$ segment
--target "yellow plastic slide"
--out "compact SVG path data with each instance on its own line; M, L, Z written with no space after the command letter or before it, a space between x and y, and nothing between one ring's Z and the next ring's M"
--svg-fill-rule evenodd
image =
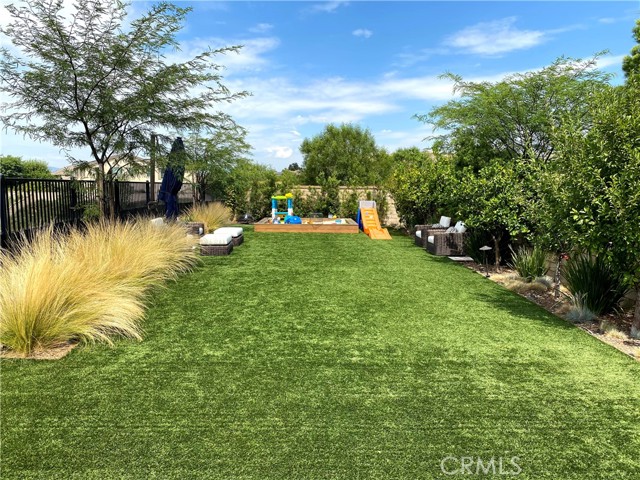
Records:
M371 239L378 240L391 240L392 238L388 232L388 230L381 227L381 226L376 208L360 208L361 215L361 219L363 227L364 233L368 235Z

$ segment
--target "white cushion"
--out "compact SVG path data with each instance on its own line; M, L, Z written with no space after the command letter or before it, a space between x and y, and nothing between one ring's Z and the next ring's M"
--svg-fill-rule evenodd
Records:
M455 227L455 231L458 233L465 233L467 229L467 228L463 222L462 221L458 221Z
M446 227L450 227L451 219L450 217L442 216L441 217L439 223L441 226Z
M207 234L200 238L200 245L226 245L232 242L232 236L225 234Z
M433 245L434 241L434 237L432 234L430 237L429 235L427 239L428 243L432 243Z
M452 233L456 232L456 227L450 227L445 230L445 233Z
M416 236L419 238L422 238L422 230L417 230L416 232Z
M151 224L155 226L163 226L164 224L164 220L162 217L158 217L151 220L150 221Z
M217 229L212 233L216 234L221 233L219 234L232 235L233 237L237 237L243 234L243 228L241 227L222 227Z

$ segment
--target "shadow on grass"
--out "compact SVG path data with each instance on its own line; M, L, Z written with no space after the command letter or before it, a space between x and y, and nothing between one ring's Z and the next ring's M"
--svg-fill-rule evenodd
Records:
M575 329L574 325L548 311L527 299L497 284L494 284L491 292L480 292L474 296L480 301L493 307L506 312L512 316L523 319L535 321L564 330Z
M474 275L479 277L472 277L476 280L471 293L475 299L492 307L503 311L517 318L536 321L548 326L550 326L564 330L569 330L575 328L574 325L548 311L530 300L489 279L484 278L484 276L480 277L478 273L474 272L463 265L448 258L449 257L431 255L426 251L429 261L440 264L454 265L469 272L469 274Z

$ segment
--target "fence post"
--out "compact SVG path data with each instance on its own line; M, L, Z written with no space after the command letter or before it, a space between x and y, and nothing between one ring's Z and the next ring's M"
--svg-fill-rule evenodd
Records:
M8 218L7 214L8 206L5 201L5 186L4 177L0 172L0 231L1 229L0 238L0 248L7 244L8 238Z

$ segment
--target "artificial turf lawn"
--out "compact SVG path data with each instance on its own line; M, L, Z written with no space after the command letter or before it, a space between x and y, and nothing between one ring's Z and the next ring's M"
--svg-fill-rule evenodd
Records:
M284 479L457 478L440 471L443 457L503 458L505 472L516 471L509 462L514 455L522 471L517 479L640 479L640 364L510 292L457 264L430 256L402 236L390 242L372 241L363 235L275 234L246 232L246 242L229 257L207 257L200 268L151 297L144 342L119 341L114 349L104 346L77 349L59 362L3 360L1 376L1 479L221 478ZM448 472L456 468L455 460L444 462Z

